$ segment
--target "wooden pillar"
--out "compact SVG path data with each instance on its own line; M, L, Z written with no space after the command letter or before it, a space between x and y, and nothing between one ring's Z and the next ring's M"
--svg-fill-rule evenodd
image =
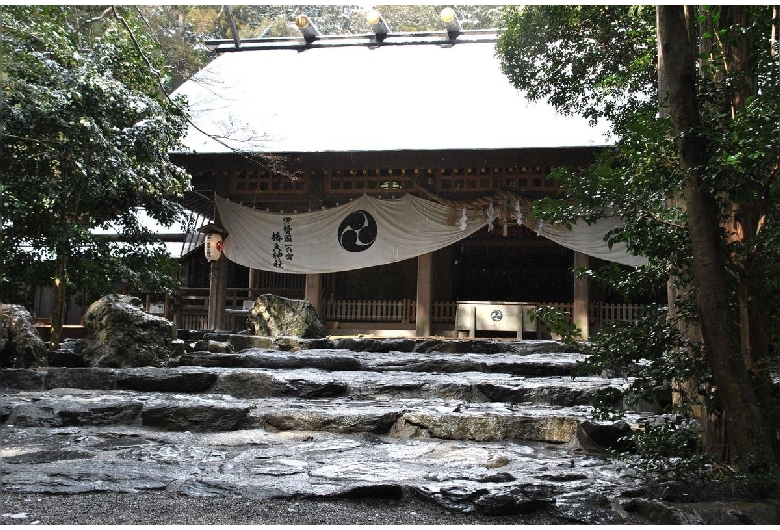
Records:
M321 309L323 310L321 298L322 282L322 274L307 274L305 281L305 291L304 298L309 301L322 319ZM309 207L310 211L322 209L324 192L325 188L324 175L315 175L310 172L308 181L309 193Z
M416 337L430 336L432 331L431 320L432 292L432 252L418 256L417 275L416 316Z
M321 306L321 274L307 274L305 282L305 299L311 303L317 313L320 314Z
M253 300L256 298L256 293L257 273L257 269L251 268L250 266L248 274L248 294L247 292L248 299Z
M574 252L574 268L575 272L573 282L573 316L574 324L581 330L583 340L589 339L589 291L587 278L581 278L577 276L576 270L582 267L588 267L589 263L589 257L585 254Z
M222 255L219 260L211 261L208 307L207 327L211 330L223 329L225 324L225 305L227 292L228 260Z

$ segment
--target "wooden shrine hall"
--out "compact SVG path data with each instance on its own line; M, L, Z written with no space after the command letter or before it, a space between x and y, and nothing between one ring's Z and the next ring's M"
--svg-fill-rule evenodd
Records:
M608 143L604 128L594 128L580 118L560 115L545 103L531 103L509 84L495 55L496 31L454 31L327 36L311 33L310 20L298 17L303 37L211 42L221 54L175 92L188 98L192 121L182 150L170 156L194 177L184 206L210 220L208 231L219 235L221 251L208 263L202 253L188 266L187 285L208 285L208 329L225 329L226 318L247 308L226 301L229 288L246 288L249 300L265 292L310 300L334 334L367 333L418 336L515 330L519 336L536 328L523 317L528 307L554 302L570 309L585 337L594 321L591 298L606 298L572 272L594 260L616 261L634 267L643 260L603 245L604 226L598 235L538 225L529 217L531 201L556 193L557 185L547 177L558 166L579 167L589 164ZM346 300L379 309L359 316ZM405 299L412 310L402 319L392 315ZM587 237L590 241L581 250L576 243Z

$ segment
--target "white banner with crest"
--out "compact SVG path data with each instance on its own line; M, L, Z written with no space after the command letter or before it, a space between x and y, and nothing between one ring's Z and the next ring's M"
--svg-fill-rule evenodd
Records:
M344 205L319 211L302 213L271 213L246 207L216 196L216 202L221 222L228 233L221 252L231 261L251 268L282 273L312 274L344 271L398 262L443 248L469 236L497 220L493 208L458 208L407 195L400 199L382 200L365 195ZM636 267L646 263L647 259L628 253L625 243L617 243L611 248L604 240L607 233L622 223L619 218L608 218L589 225L583 222L574 224L571 230L525 220L521 221L540 235L568 248L595 257Z
M319 211L300 213L270 213L237 204L217 196L216 202L221 224L228 234L223 243L223 254L232 261L251 268L282 273L327 273L369 267L401 261L443 248L469 236L487 225L483 210L468 209L463 220L463 211L407 194L401 199L381 200L365 195L344 205Z

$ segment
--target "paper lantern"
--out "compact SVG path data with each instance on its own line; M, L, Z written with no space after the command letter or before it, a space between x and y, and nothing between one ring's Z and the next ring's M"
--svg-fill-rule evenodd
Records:
M205 235L205 244L204 246L206 259L209 261L214 261L219 260L222 254L223 240L220 234L214 233L210 233Z

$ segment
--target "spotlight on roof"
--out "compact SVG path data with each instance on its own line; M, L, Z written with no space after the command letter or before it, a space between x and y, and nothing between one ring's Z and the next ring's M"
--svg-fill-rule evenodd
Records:
M296 24L303 35L303 36L307 43L311 43L319 37L320 33L318 29L314 25L309 18L305 15L297 15L295 19Z
M440 18L444 24L448 33L448 37L452 40L456 39L462 30L461 26L454 9L450 7L446 7L441 11Z
M372 28L376 36L376 39L380 42L386 38L389 32L389 27L379 12L372 9L367 13L366 18L367 22Z

